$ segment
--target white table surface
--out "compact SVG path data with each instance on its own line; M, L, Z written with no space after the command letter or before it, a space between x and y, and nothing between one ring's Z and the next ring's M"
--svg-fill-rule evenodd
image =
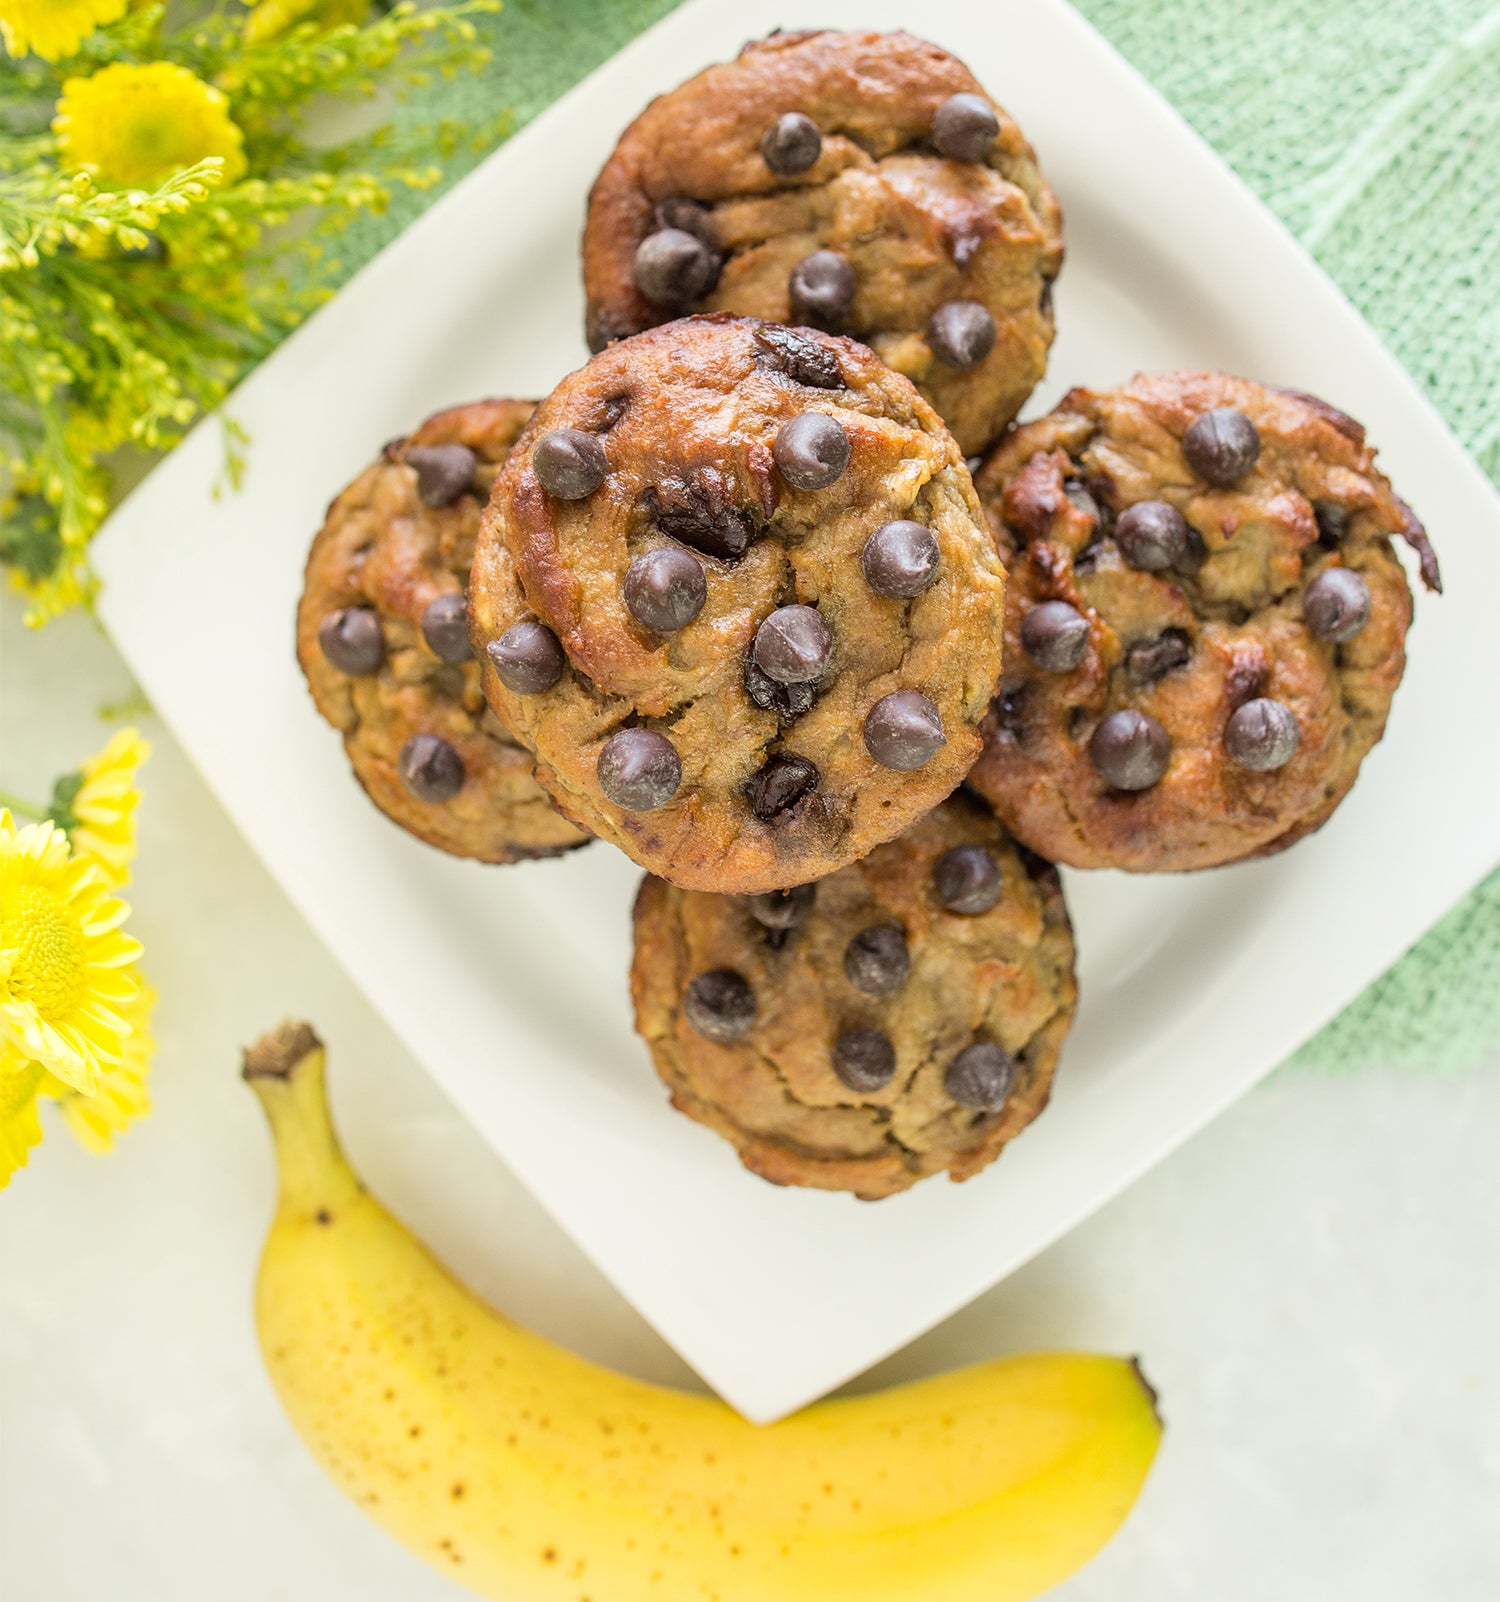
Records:
M57 1127L0 1199L0 1599L28 1602L455 1602L464 1594L397 1547L328 1485L280 1413L258 1361L248 1299L273 1184L259 1109L237 1079L238 1047L288 1012L314 1019L330 1043L333 1098L349 1149L375 1190L480 1291L550 1336L646 1378L691 1384L689 1373L608 1286L458 1116L315 941L165 734L147 723L153 742L132 921L161 997L154 1113L107 1160L88 1157ZM1161 1394L1169 1428L1155 1472L1127 1528L1097 1562L1052 1595L1060 1602L1485 1602L1500 1596L1500 1181L1500 1041L1485 1068L1462 1077L1423 1077L1371 1067L1353 1079L1283 1076L1264 1086L1081 1229L861 1382L885 1382L1000 1353L1054 1344L1138 1352ZM0 785L34 796L104 739L95 708L128 692L128 675L108 642L82 617L27 635L12 597L0 600Z

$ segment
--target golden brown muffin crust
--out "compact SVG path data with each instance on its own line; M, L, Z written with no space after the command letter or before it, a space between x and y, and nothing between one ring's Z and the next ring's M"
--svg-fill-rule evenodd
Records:
M648 877L637 897L632 985L637 1025L677 1108L733 1143L746 1167L774 1183L851 1191L868 1200L894 1194L937 1172L965 1180L987 1165L1045 1107L1062 1042L1077 1004L1071 932L1055 870L1033 858L1024 861L984 807L960 792L899 838L816 885L812 909L783 936L761 926L748 899L684 891ZM694 976L726 968L744 977L756 1001L755 1025L742 1039L721 1043L697 1033L684 1011L684 996ZM944 1073L955 1055L978 1040L995 1042L1016 1059L1017 1073L1009 1097L997 1112L958 1106L945 1086ZM961 845L983 846L1000 866L1004 886L994 907L975 915L946 910L934 888L934 868L944 852ZM912 961L908 979L893 993L874 997L854 987L843 959L850 940L873 925L903 929ZM841 1081L832 1064L833 1043L844 1030L879 1028L895 1047L896 1073L882 1088L860 1092Z
M498 864L557 853L587 842L587 836L561 817L533 776L532 762L484 702L477 663L440 661L422 635L425 609L437 596L464 594L482 507L501 463L535 407L530 401L490 400L438 412L406 439L397 440L333 501L310 552L297 623L297 654L319 712L341 733L354 773L377 806L409 833L452 854ZM319 630L329 615L350 607L371 609L378 617L385 650L377 672L352 676L332 664L319 642ZM417 734L437 735L458 752L465 780L453 799L438 804L417 798L400 774L400 758L407 741ZM446 506L424 505L407 453L414 448L463 445L475 454L472 484Z
M583 240L590 348L688 311L730 311L787 323L807 320L792 302L788 279L797 263L814 251L833 250L847 258L856 286L852 308L832 327L866 341L890 365L915 380L968 453L978 452L1014 417L1044 371L1053 328L1050 287L1062 263L1061 211L1021 130L955 56L907 34L817 31L779 34L746 45L734 61L712 67L652 103L628 129L594 185ZM643 297L634 274L635 253L647 235L666 225L702 232L721 264L714 287L691 302L666 310ZM973 370L958 370L936 358L927 336L928 320L940 305L954 300L979 301L996 322L995 347ZM934 112L955 93L980 96L998 118L999 132L985 159L965 162L940 155L931 142ZM789 111L809 115L822 131L822 152L811 167L797 175L772 172L760 148L767 127Z
M985 750L970 779L1016 837L1041 854L1072 865L1145 871L1205 868L1282 848L1325 822L1354 782L1361 761L1380 737L1402 669L1412 602L1393 536L1415 546L1428 584L1437 587L1437 563L1415 518L1377 468L1360 424L1318 399L1214 373L1172 372L1138 376L1117 392L1072 391L1049 416L1014 430L985 462L977 482L1010 575L1003 678ZM1110 786L1091 757L1090 742L1106 715L1134 708L1160 722L1172 747L1164 777L1137 792ZM1232 408L1251 420L1260 439L1255 463L1229 484L1208 483L1184 455L1184 437L1203 413ZM1299 743L1289 761L1272 771L1253 771L1230 759L1228 723L1239 708L1263 697L1279 703L1295 717ZM1184 560L1157 572L1131 565L1117 536L1123 511L1141 502L1166 502L1186 519L1192 548ZM1048 671L1027 653L1021 625L1044 602L1066 602L1088 618L1087 654L1072 671ZM1369 621L1343 643L1314 634L1303 609L1311 585L1336 568L1357 574L1369 591Z
M517 623L537 619L557 635L568 661L559 683L539 693L515 694L485 660L484 687L498 713L536 755L538 776L572 820L613 842L649 871L690 888L748 891L787 887L830 873L898 832L956 788L980 749L979 729L998 679L1004 580L962 457L948 432L911 385L853 341L723 316L681 320L608 347L542 402L496 484L479 539L470 594L474 647L482 657ZM747 656L767 615L790 604L814 606L832 633L832 656L809 709L785 718L753 699L746 685ZM633 558L664 546L689 551L692 537L706 577L706 601L696 618L676 632L658 633L639 624L624 602L624 580ZM605 741L627 727L654 730L674 747L683 772L672 799L650 810L627 810L605 797L597 772ZM930 528L940 555L934 582L913 600L883 599L865 581L860 554L872 531L897 518ZM862 735L867 714L886 695L918 691L936 706L946 743L916 771L897 771L874 760ZM830 487L803 491L784 481L772 450L787 421L810 412L836 418L850 440L849 466ZM532 460L539 441L561 427L593 433L607 450L608 475L589 497L563 501L541 488ZM752 787L771 761L794 757L813 766L817 782L797 802L768 818L752 807ZM737 561L704 554L719 517L743 518L753 537ZM837 388L799 382L795 373L816 371Z

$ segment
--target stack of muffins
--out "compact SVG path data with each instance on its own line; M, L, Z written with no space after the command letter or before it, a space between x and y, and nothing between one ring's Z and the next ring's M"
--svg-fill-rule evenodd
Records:
M1073 941L1055 864L1145 872L1207 868L1281 850L1328 820L1381 732L1403 665L1412 598L1392 539L1410 543L1433 590L1438 568L1421 526L1379 471L1358 423L1316 398L1208 371L1141 374L1114 391L1073 390L1043 419L1014 422L1045 368L1062 247L1060 210L1025 137L959 60L907 34L774 34L652 103L624 134L593 188L582 247L591 360L539 403L489 400L433 416L337 497L313 545L298 621L298 653L320 712L342 732L355 775L392 820L442 850L498 864L609 841L648 871L634 910L636 1023L677 1108L723 1135L765 1179L884 1197L940 1170L959 1180L979 1171L1043 1109L1076 1003Z

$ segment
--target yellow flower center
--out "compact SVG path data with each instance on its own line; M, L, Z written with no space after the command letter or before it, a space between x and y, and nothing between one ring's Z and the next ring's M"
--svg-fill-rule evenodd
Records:
M43 1020L51 1022L68 1016L83 992L85 975L83 928L69 905L49 889L32 883L12 887L0 902L0 925L6 932L12 955L9 983L14 998L31 1003Z

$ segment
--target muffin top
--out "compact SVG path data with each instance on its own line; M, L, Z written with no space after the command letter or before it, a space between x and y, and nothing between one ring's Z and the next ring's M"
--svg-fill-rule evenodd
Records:
M538 409L496 483L479 538L470 593L473 637L491 704L536 755L538 776L566 814L665 879L693 888L744 891L784 888L830 873L897 833L954 789L980 750L979 728L998 679L1004 579L962 456L944 426L911 385L855 341L723 315L681 320L614 344L565 381Z
M533 776L531 759L486 704L467 636L465 592L480 515L499 467L535 407L532 401L488 400L439 412L408 437L388 443L379 459L334 499L311 548L297 622L297 654L318 710L340 732L356 776L377 806L410 834L453 854L496 864L549 855L586 843L588 837L561 817Z
M851 334L917 383L968 453L980 451L1014 417L1044 371L1053 328L1050 286L1063 261L1060 210L1020 129L955 56L905 33L810 32L775 33L654 101L627 130L593 186L584 237L584 270L591 349L686 312L723 310Z
M867 1199L893 1194L936 1172L963 1180L981 1169L1043 1108L1076 1001L1071 933L1055 871L1010 843L988 809L960 791L895 840L821 882L786 893L741 897L688 892L648 878L637 898L632 986L638 1026L677 1108L731 1140L748 1168L773 1182L852 1191Z
M1365 755L1380 736L1402 669L1412 601L1393 537L1413 545L1429 587L1438 588L1437 562L1418 521L1377 468L1360 424L1320 400L1216 373L1142 374L1117 391L1073 390L1049 416L1012 431L982 467L978 486L1010 575L1004 674L984 754L970 779L1020 841L1061 863L1142 871L1207 867L1282 848L1322 824L1349 790Z

